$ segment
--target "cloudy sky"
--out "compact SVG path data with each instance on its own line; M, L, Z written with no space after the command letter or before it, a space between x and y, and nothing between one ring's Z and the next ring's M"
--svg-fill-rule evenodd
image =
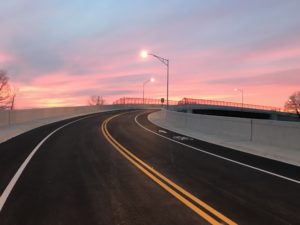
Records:
M153 98L166 97L166 67L155 58L142 59L139 54L141 49L145 49L170 60L170 98L176 100L185 97L212 99L237 102L241 101L240 93L234 92L233 88L243 88L246 103L275 106L282 107L289 95L300 89L300 0L254 0L250 1L230 0L125 0L121 1L77 0L11 0L0 2L0 68L8 71L11 83L18 91L16 102L17 108L47 107L56 106L86 105L90 95L102 95L108 104L122 96L135 97L142 97L142 82L154 76L157 82L146 84L146 97Z

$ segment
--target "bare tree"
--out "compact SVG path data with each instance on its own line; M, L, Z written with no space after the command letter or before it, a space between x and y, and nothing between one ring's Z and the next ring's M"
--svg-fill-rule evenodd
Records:
M7 72L3 70L0 70L0 109L5 109L10 108L11 100L11 89L8 82L9 79L7 75Z
M91 96L89 101L89 105L92 106L99 106L104 105L105 100L104 100L102 96L97 96L93 95L95 96Z
M285 105L285 110L295 112L298 116L300 119L300 91L296 91L298 92L293 93L286 102Z
M15 107L15 101L16 95L16 91L15 91L11 94L10 101L10 107L9 105L10 110L13 110Z

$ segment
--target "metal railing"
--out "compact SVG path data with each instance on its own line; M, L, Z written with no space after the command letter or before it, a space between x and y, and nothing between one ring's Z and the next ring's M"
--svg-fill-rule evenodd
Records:
M144 98L146 99L140 98L135 98L123 97L113 102L113 104L149 104L160 105L162 104L160 99L154 99ZM177 105L178 102L177 101L169 100L169 105ZM166 100L163 104L165 105L166 104Z
M282 109L278 107L266 106L250 104L245 104L233 102L220 101L214 100L196 99L188 98L184 98L178 102L178 105L185 105L190 104L188 105L195 104L207 105L220 106L235 107L242 108L246 108L263 110L276 111L282 111Z
M228 107L244 108L253 109L263 110L274 111L283 111L283 109L276 107L259 105L251 104L245 104L233 102L220 101L216 100L195 99L191 98L183 98L183 99L179 101L169 100L169 105L193 105L191 104L200 105L223 106ZM147 104L160 105L162 104L160 99L138 98L123 97L113 102L113 104ZM164 105L167 104L165 100Z

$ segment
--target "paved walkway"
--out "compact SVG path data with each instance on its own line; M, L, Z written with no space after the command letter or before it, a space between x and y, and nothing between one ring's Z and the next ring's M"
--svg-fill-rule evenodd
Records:
M169 123L163 120L156 117L152 117L151 114L148 117L149 120L156 125L161 127L190 137L219 145L230 148L240 151L272 159L294 165L300 166L300 151L295 149L285 149L279 148L275 146L269 146L258 143L256 143L249 141L241 141L232 139L220 138L221 137L206 134L197 132L186 128L176 128Z

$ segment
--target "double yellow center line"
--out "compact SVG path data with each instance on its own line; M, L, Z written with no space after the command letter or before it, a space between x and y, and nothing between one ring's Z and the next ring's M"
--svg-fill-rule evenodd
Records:
M166 177L151 167L133 154L112 137L107 128L108 122L114 118L120 116L120 114L110 117L103 122L101 126L101 130L105 138L113 145L115 149L140 170L146 175L169 193L180 201L197 214L203 218L211 224L216 225L220 225L224 224L235 225L237 224L202 201L181 187L176 184Z

